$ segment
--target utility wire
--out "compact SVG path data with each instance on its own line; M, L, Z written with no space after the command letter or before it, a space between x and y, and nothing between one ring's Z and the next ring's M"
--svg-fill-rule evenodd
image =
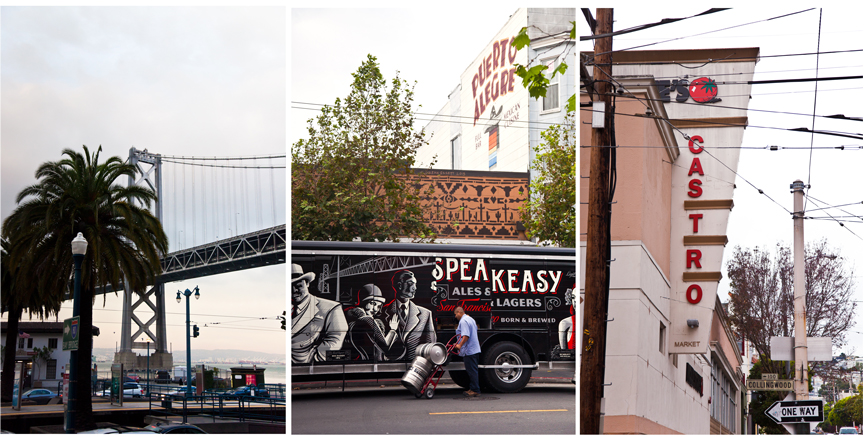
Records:
M717 108L737 110L758 112L779 114L788 115L806 116L809 117L813 116L823 118L857 121L863 121L862 117L848 117L842 114L828 115L817 115L811 114L780 111L755 109L711 104L710 108ZM669 103L683 105L692 105L705 107L706 105L702 103L670 101L665 103ZM662 99L658 99L645 97L644 99L650 101L665 101ZM620 96L618 97L633 98L629 96ZM614 95L613 93L605 93L605 95ZM600 93L595 93L599 95L604 95Z
M839 225L847 230L860 240L862 240L862 238L856 234L839 220L826 211L823 212L826 214L832 219L839 224Z
M765 126L747 125L709 121L705 120L688 120L688 122L719 126L757 128L766 129L808 133L812 132L824 135L836 136L861 140L864 139L861 133L852 133L832 131L812 131L806 128L785 128ZM632 117L646 118L658 120L668 120L657 115L629 114L615 112L615 115L620 115ZM580 109L580 111L591 112L603 112L590 109ZM641 100L639 97L634 98ZM673 125L669 121L670 126Z
M828 206L829 204L814 197L807 194L807 198L808 197L815 202ZM855 216L853 213L849 212L842 208L839 208L841 212L851 215ZM859 204L861 203L863 202L859 202Z
M630 33L680 21L696 17L730 9L731 8L713 8L698 14L681 18L665 18L657 22L647 24L639 25L618 31L599 35L587 36L581 36L579 41L593 40L593 39L609 37Z
M791 78L783 79L761 80L739 81L715 81L716 84L721 85L729 85L744 84L755 85L772 84L787 83L810 82L845 80L855 80L864 78L864 76L835 76L837 77ZM656 86L656 84L646 83L635 83L630 86ZM593 68L598 68L595 64Z
M807 56L821 54L836 54L858 52L864 51L864 49L849 49L845 50L840 50L815 53L817 52L794 53L790 54L767 55L736 57L731 57L723 58L724 61L741 60L748 60L757 61L769 58L802 56ZM682 65L681 62L675 61L655 61L651 62L640 62L639 65L662 65L673 64ZM708 59L708 63L718 62L721 59ZM613 64L631 64L631 62L623 63L625 62L613 62ZM699 61L685 61L689 63L701 62ZM586 62L586 65L595 65L591 62ZM592 52L582 52L588 54Z
M809 193L812 170L812 150L815 134L816 133L811 133L811 148L808 166L808 174L805 196L804 210L806 210L808 200L806 194ZM814 85L813 116L811 126L811 130L815 130L815 117L818 94L818 80ZM822 9L820 8L817 42L817 53L819 52L821 43L821 29ZM818 78L819 66L819 54L816 57L816 75Z
M769 145L767 146L712 146L711 149L738 149L761 150L768 150L773 151L790 149L791 150L808 150L811 148L807 146L783 146ZM665 149L667 146L630 145L632 146L623 145L613 146L591 145L580 145L580 148L600 148L643 149ZM859 150L864 149L864 146L858 145L843 145L839 146L818 146L813 149L826 149L849 150Z
M649 43L628 48L598 53L593 56L592 59L603 54L621 52L654 45L678 40L692 37L699 36L722 31L745 26L761 22L765 22L806 12L816 8L812 8L800 11L760 20L719 29L687 36L679 37L661 41Z

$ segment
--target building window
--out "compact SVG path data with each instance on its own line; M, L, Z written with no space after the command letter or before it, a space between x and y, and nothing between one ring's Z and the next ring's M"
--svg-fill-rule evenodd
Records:
M659 350L661 353L665 353L665 334L666 329L665 325L661 322L660 321L659 338Z
M710 410L711 417L718 421L727 431L735 432L736 393L731 380L720 365L719 360L716 360L712 365L711 377L712 381L712 402Z
M18 349L24 349L25 339L23 338L19 338L18 345Z
M672 360L673 366L677 368L678 366L678 354L672 354Z
M456 168L457 170L457 151L459 140L458 142L459 138L458 136L451 139L451 169L455 170Z
M48 347L51 349L57 349L58 343L58 339L56 338L49 338L48 341Z
M544 61L547 68L546 72L549 82L546 93L546 97L543 98L542 111L554 110L559 108L559 79L560 75L556 75L551 78L552 74L559 63L557 59L551 59Z
M47 359L46 370L46 379L56 379L57 361L58 360L53 359L49 359L48 361Z
M33 347L33 338L31 337L27 339L27 349L32 349Z

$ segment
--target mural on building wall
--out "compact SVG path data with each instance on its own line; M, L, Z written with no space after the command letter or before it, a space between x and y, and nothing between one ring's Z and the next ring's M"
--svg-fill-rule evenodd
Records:
M426 212L426 221L438 234L438 238L506 239L511 240L528 240L523 231L517 230L517 224L521 219L519 209L528 197L529 182L527 173L494 172L447 170L436 170L414 169L417 183L421 184L421 192L426 192L430 187L434 188L434 193L421 201Z

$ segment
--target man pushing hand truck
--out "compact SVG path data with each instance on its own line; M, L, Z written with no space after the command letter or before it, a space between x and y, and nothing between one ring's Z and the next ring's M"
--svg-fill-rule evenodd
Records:
M469 390L462 393L466 396L471 397L476 397L480 395L478 368L481 349L479 344L477 330L477 325L474 319L465 313L464 309L460 306L455 309L455 316L459 322L456 331L456 335L459 340L455 346L455 350L458 351L458 355L463 357L465 369L469 377Z

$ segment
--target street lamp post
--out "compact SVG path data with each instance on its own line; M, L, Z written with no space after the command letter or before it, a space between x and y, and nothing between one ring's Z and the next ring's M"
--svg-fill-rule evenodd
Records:
M187 386L186 393L187 398L192 395L191 384L191 346L190 323L190 302L189 298L193 293L188 288L183 292L178 290L176 299L179 304L181 301L181 295L186 296L186 331L187 361L186 384ZM195 299L200 299L200 293L197 285L194 290Z
M77 349L70 352L69 375L69 386L65 417L64 431L67 433L74 433L74 422L78 407L78 352ZM74 266L73 318L80 315L81 275L81 267L86 251L88 243L80 231L71 243ZM81 331L79 325L79 337L86 334Z
M147 390L148 404L151 399L150 384L151 375L150 374L150 349L149 347L150 343L149 338L142 337L142 340L146 340L147 346L147 383Z

